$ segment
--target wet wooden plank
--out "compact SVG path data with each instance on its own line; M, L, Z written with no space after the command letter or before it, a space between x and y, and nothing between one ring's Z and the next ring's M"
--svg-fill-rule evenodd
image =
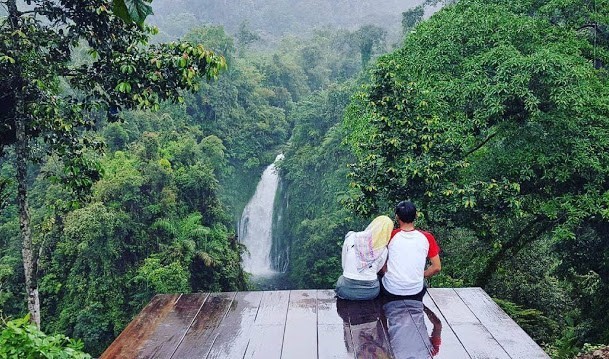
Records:
M161 323L155 329L153 333L144 344L141 350L136 357L139 358L170 358L173 353L180 343L185 334L191 325L194 318L207 298L207 294L198 293L196 294L182 294L175 303L171 310L165 317Z
M432 349L432 345L428 335L425 320L424 306L421 301L409 300L394 300L385 303L383 306L384 313L387 318L387 329L393 353L396 358L415 358L426 359L431 357Z
M512 358L550 358L518 324L511 319L481 288L458 288L454 290L474 314Z
M333 290L318 290L317 295L317 304L318 326L317 330L318 350L318 359L331 359L354 358L355 356L348 318L345 322L338 313L337 308L335 294Z
M318 325L317 333L318 335L318 345L317 347L319 359L338 359L355 358L355 350L351 334L349 323L339 324L322 324Z
M290 291L268 291L263 293L261 302L255 320L251 336L244 358L253 359L280 359L289 302Z
M244 358L249 359L280 359L281 357L282 347L285 325L267 325L259 326L255 325L253 328L252 333Z
M243 358L247 348L252 332L252 328L261 302L262 296L262 292L238 292L226 315L220 324L217 330L218 334L207 358L212 359L239 358Z
M281 348L283 341L283 333L285 329L285 325L269 325L257 326L255 325L252 331L252 333L244 358L251 359L281 359Z
M147 342L149 337L153 332L156 327L160 324L171 311L179 295L156 295L151 301L130 323L119 336L104 352L100 358L105 359L123 358L128 359L136 357L140 351L143 344Z
M317 302L318 324L323 325L342 325L344 321L338 313L337 308L335 294L333 290L317 290Z
M289 302L290 295L290 291L269 291L263 293L263 295L259 310L256 317L255 325L285 325Z
M452 328L442 314L433 301L430 296L436 290L431 287L428 291L429 295L426 295L423 299L424 305L431 310L440 321L440 324L435 324L441 326L441 343L438 354L433 358L440 359L467 359L471 358L456 335ZM426 314L426 324L431 338L431 336L434 325Z
M337 309L339 314L344 320L348 320L350 327L351 336L353 343L353 349L357 358L363 357L380 358L393 358L393 354L386 329L386 325L380 302L376 300L368 301L350 301L337 299Z
M380 318L376 318L374 321L368 322L358 322L358 324L351 323L350 328L356 357L371 358L394 358L393 353L385 327Z
M205 358L208 354L217 336L216 329L229 309L236 295L233 291L228 293L211 293L194 319L193 323L185 334L180 344L171 357L176 359L187 358Z
M282 358L299 359L317 359L317 317L316 290L295 290L290 292L289 308L287 315L282 352Z
M483 324L481 323L453 289L445 288L435 288L431 295L432 299L467 351L471 358L488 359L493 358L506 359L510 359L509 356Z
M155 296L152 300L104 353L100 358L254 358L258 359L307 358L323 358L394 357L381 301L347 301L335 299L332 290L300 290L296 291L223 293L210 294L208 298L201 294ZM536 343L479 288L447 289L431 288L423 302L441 323L441 347L434 359L501 358L549 358ZM424 322L430 336L434 325L427 315L421 316L419 310L413 329L418 329L417 323ZM404 328L403 335L415 333ZM429 338L422 336L422 343Z
M337 312L342 319L348 318L349 324L357 324L363 322L371 322L382 317L383 316L381 307L382 305L379 301L375 300L365 301L352 301L340 299L336 299Z

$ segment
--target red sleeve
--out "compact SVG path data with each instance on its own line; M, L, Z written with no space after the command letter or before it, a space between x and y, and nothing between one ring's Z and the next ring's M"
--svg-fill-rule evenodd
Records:
M430 258L434 257L440 253L440 249L434 237L431 233L422 231L429 243L428 258Z
M392 240L395 235L401 231L401 229L399 228L395 229L394 229L391 234L389 242Z

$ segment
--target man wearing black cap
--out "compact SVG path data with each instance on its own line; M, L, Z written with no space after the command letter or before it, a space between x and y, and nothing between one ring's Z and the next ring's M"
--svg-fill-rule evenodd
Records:
M414 223L417 213L415 205L409 201L401 201L396 207L395 212L399 227L392 232L391 239L388 246L388 257L385 272L381 282L381 290L384 296L390 299L407 299L422 300L426 290L424 279L439 273L441 269L441 263L439 255L440 249L431 233L415 229ZM425 269L428 258L431 265Z

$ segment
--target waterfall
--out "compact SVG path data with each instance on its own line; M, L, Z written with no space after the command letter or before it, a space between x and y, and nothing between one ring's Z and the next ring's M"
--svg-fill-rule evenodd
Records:
M250 273L255 276L267 276L277 273L273 270L272 259L270 255L272 244L273 212L275 197L279 181L279 177L275 165L277 161L283 159L283 155L279 154L274 163L268 166L263 173L253 196L243 211L238 230L238 236L241 243L245 245L249 253L245 253L243 257L243 266L245 271Z

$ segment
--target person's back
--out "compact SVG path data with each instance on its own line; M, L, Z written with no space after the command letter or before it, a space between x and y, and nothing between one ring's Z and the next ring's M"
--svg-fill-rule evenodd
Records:
M413 295L419 293L423 288L423 282L426 259L436 256L439 251L437 244L430 233L424 232L416 229L407 231L400 229L396 229L392 235L389 245L389 256L387 262L387 270L383 280L383 284L390 293L397 295Z
M366 281L377 280L377 273L386 261L388 252L386 248L380 250L380 254L376 260L371 262L368 266L361 267L361 260L358 258L356 245L358 233L351 231L346 234L343 244L342 257L343 276L350 279Z
M342 260L343 274L338 278L335 289L336 294L339 298L351 300L370 300L375 298L380 292L380 284L376 274L383 266L386 260L388 251L386 247L393 229L393 222L388 216L377 216L363 232L348 232L343 243L342 254Z
M440 250L433 236L429 233L415 229L414 224L416 216L416 207L409 201L402 201L396 207L396 212L399 228L393 231L388 247L388 256L386 268L382 281L382 290L385 295L403 297L407 299L421 300L425 292L424 279L438 273L441 268L439 254ZM431 266L425 269L427 259L431 260Z

